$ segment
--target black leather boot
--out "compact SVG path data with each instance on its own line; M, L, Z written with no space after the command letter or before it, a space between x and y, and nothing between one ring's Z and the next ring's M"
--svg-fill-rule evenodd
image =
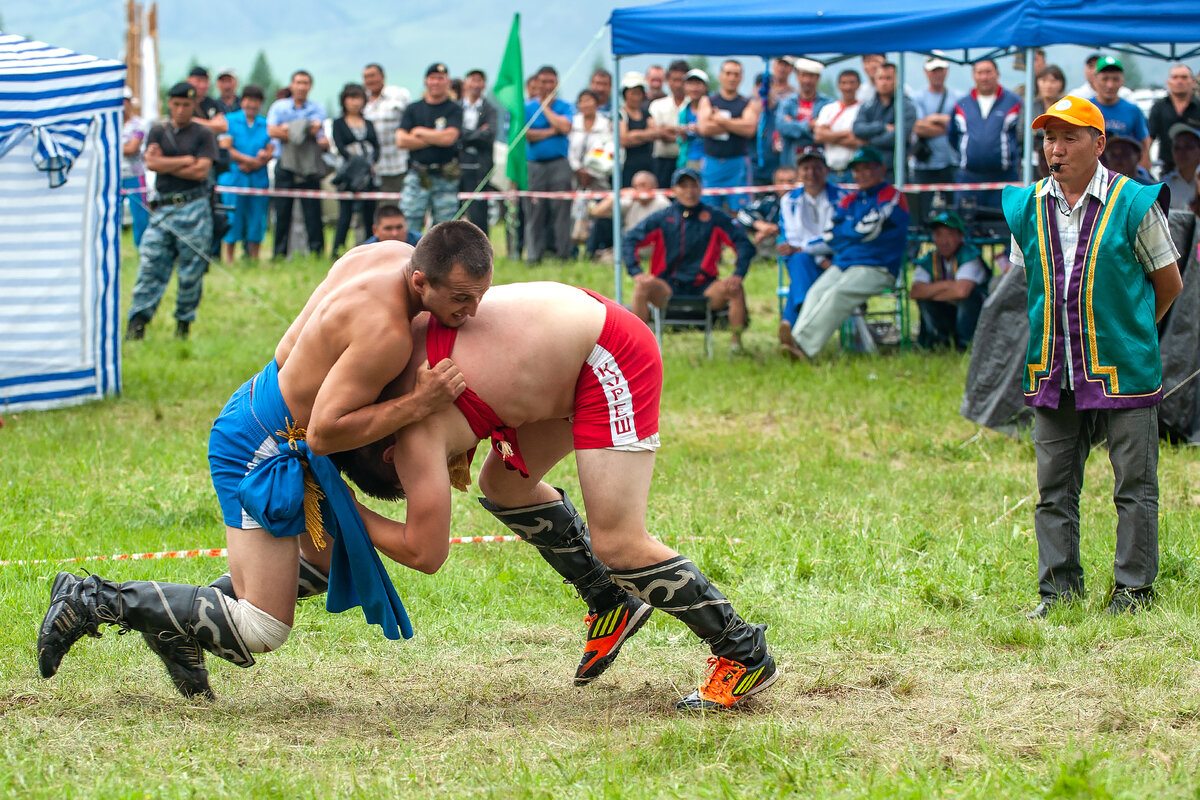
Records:
M653 609L611 581L608 568L593 555L588 529L564 491L556 487L562 499L548 503L511 509L501 508L485 498L479 498L483 506L520 537L534 546L542 557L575 589L588 606L588 640L574 680L577 686L589 683L606 670L616 658L624 641L644 624Z

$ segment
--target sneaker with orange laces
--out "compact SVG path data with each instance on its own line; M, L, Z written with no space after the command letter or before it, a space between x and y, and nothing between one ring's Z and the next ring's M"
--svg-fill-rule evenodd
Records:
M616 658L624 641L643 625L653 610L651 606L630 595L623 603L602 613L590 614L585 618L588 628L588 636L583 657L577 669L573 683L578 686L587 684L604 672Z
M768 653L761 661L748 665L722 657L710 658L711 671L699 689L678 702L676 708L683 711L727 710L747 697L762 691L774 683L779 675L773 657Z

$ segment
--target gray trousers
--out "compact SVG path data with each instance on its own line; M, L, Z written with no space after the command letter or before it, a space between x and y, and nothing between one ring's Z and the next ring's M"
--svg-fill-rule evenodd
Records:
M1034 512L1035 529L1038 545L1039 593L1044 597L1084 595L1084 579L1079 550L1080 529L1079 502L1085 468L1094 432L1107 430L1109 458L1114 474L1113 500L1117 511L1116 545L1114 570L1116 589L1135 589L1152 586L1158 571L1158 439L1157 408L1075 410L1074 392L1064 391L1057 409L1035 407L1034 435L1039 499Z
M538 261L547 249L548 234L552 231L554 250L558 257L564 259L569 258L572 251L570 209L572 200L552 200L537 198L524 198L522 202L525 208L525 247L528 261ZM568 191L572 189L572 172L567 157L543 162L528 161L528 186L530 191Z
M896 278L883 267L859 265L842 270L832 265L822 273L809 289L792 332L793 340L809 357L816 357L835 332L859 305L871 297L883 293L896 284Z

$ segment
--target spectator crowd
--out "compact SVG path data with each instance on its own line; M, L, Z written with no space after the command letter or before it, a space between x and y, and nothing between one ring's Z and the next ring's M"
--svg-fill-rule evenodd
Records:
M314 76L300 68L271 99L228 67L211 74L200 66L169 91L163 123L150 128L127 95L122 143L122 185L129 193L134 240L142 261L126 335L139 339L153 316L173 264L187 284L176 309L177 335L188 336L207 257L258 259L273 217L273 257L285 258L299 249L336 258L350 246L392 237L414 242L427 227L460 215L487 231L503 203L458 199L459 193L493 189L496 147L514 124L524 131L530 191L621 190L622 240L613 241L613 200L523 198L510 215L509 256L535 264L552 259L609 258L618 247L635 282L634 310L642 314L676 294L706 296L716 306L730 306L736 348L746 311L740 282L754 254L781 259L789 278L778 335L783 352L804 360L815 356L851 312L869 297L891 289L900 275L911 224L926 232L930 251L914 265L912 295L920 307L922 343L967 347L991 273L970 233L973 217L1001 206L998 189L902 193L894 184L894 152L903 137L911 183L972 184L1020 180L1024 136L1033 136L1034 174L1050 175L1039 132L1023 129L1023 104L1039 116L1069 94L1095 102L1105 121L1104 165L1141 183L1161 182L1170 187L1172 208L1192 205L1200 159L1200 113L1196 77L1185 63L1171 66L1164 95L1145 114L1129 97L1122 60L1099 52L1086 59L1084 85L1068 90L1064 71L1036 53L1034 87L1010 86L995 58L967 64L973 88L963 95L946 86L952 63L937 53L925 58L923 87L897 86L897 66L878 53L835 69L808 58L777 57L743 95L744 64L727 58L713 76L683 59L619 77L598 68L576 97L561 96L556 68L544 65L525 81L525 118L512 120L488 91L488 75L475 68L456 78L444 62L428 65L419 95L389 83L380 63L366 64L360 80L339 89L335 116L313 97ZM211 192L212 187L319 190L327 179L341 191L394 193L394 200L340 199L328 248L321 200ZM736 251L737 269L728 279L718 275L721 247ZM769 185L764 192L731 193L718 190ZM613 174L616 135L622 149L619 173ZM155 190L146 192L147 172L155 173Z

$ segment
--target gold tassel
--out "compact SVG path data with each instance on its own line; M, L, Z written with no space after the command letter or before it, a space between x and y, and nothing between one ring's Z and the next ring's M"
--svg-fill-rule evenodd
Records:
M309 469L305 465L304 472L305 495L303 500L306 530L318 551L324 550L327 545L324 537L325 531L319 502L326 497Z
M508 460L512 458L514 454L511 444L505 440L500 440L498 444L498 450L504 460Z
M447 464L451 487L465 493L471 482L469 453L461 453L449 458Z
M307 464L303 464L305 492L303 504L306 530L319 552L328 546L325 537L326 532L319 503L325 496ZM285 430L277 430L275 435L286 438L290 450L298 450L296 442L306 440L306 429L300 426L293 420L285 419L286 426Z

